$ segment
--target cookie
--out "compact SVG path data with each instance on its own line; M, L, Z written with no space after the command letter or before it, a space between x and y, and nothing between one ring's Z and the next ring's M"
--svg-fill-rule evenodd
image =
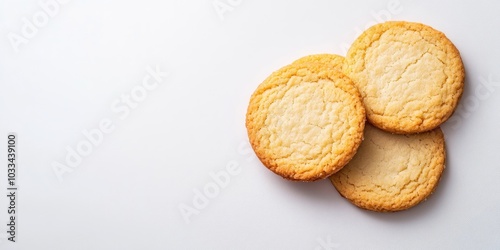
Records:
M341 170L330 177L332 183L341 195L357 206L365 209L382 212L389 212L403 210L414 206L427 198L437 186L445 166L445 152L444 137L440 128L419 134L405 135L392 134L367 124L365 128L364 140L354 158Z
M449 118L455 109L463 91L465 71L459 52L449 39L442 33L428 26L419 23L403 22L386 22L370 27L355 40L348 52L345 61L343 72L352 79L361 93L367 114L367 119L374 125L389 132L405 134L428 131L437 127Z
M362 140L362 136L365 122L365 113L360 94L350 79L341 73L322 64L308 63L294 63L280 69L269 76L255 91L251 97L246 116L246 126L250 143L256 154L263 164L273 172L287 179L301 181L312 181L325 178L339 170L353 157Z
M309 63L318 64L322 64L322 65L330 68L335 70L342 71L342 69L344 62L344 57L334 54L315 54L311 55L305 56L294 61L292 64L305 64Z

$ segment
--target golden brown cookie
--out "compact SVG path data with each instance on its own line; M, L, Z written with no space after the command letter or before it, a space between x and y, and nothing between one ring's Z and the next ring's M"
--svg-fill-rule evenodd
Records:
M354 155L362 139L365 120L365 114L360 95L350 79L341 73L321 64L308 63L302 64L298 63L283 67L269 76L255 91L251 97L246 116L246 125L250 143L258 157L265 166L277 174L287 179L303 181L312 181L325 178L342 168Z
M305 56L294 61L292 64L305 64L309 63L316 64L322 64L322 65L335 70L342 71L342 69L344 62L344 57L334 54L315 54L311 55Z
M440 128L419 134L405 135L392 134L367 124L365 128L364 140L353 159L340 171L330 177L331 181L340 194L357 206L365 209L382 212L399 211L415 206L431 194L437 185L445 166L445 152L444 137Z
M428 26L419 23L403 22L386 22L371 27L356 39L349 50L346 57L343 72L352 79L361 93L367 114L367 118L371 123L380 128L395 133L416 133L430 130L437 127L449 118L455 109L462 94L465 72L459 52L449 39L442 33Z

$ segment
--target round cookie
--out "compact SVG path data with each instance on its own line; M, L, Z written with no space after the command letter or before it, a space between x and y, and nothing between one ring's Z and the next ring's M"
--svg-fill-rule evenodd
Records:
M298 65L299 64L308 64L306 63L320 64L334 70L341 71L344 63L344 57L334 54L315 54L311 55L305 56L294 61L292 64Z
M275 173L287 179L301 181L312 181L326 178L340 169L353 157L362 140L363 131L365 122L365 114L360 95L350 79L338 71L330 69L325 65L308 63L302 64L298 63L283 67L269 76L255 91L251 97L246 116L246 125L250 143L256 154L263 164Z
M386 22L372 26L368 29L354 41L346 56L343 72L351 78L361 93L367 114L367 118L373 125L390 132L402 134L424 132L437 127L449 118L455 109L462 94L465 74L463 65L459 52L449 39L442 33L428 26L419 23L403 22Z
M379 212L390 212L402 210L415 206L431 194L437 185L445 166L445 152L444 137L440 128L419 134L405 135L392 134L367 124L365 128L364 140L354 158L340 171L330 177L332 183L341 195L349 200L358 207Z

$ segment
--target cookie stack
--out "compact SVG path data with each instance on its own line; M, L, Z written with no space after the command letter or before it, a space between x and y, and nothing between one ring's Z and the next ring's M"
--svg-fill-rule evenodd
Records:
M443 33L423 24L407 22L385 22L371 27L356 39L345 57L329 54L312 55L301 58L271 74L256 90L251 97L246 118L246 125L250 142L257 156L265 166L275 173L287 179L298 181L314 181L329 177L338 192L358 207L381 212L402 210L412 207L425 199L437 185L445 166L444 136L439 126L449 118L455 109L463 91L464 69L458 50Z

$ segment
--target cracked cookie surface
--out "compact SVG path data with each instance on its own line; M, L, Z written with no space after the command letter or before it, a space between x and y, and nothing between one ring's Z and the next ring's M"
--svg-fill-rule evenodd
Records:
M449 118L455 109L463 91L465 71L459 52L449 39L442 33L428 26L419 23L403 22L386 22L371 27L356 39L349 50L346 57L343 72L352 79L361 93L367 114L367 119L376 126L384 130L400 134L424 132L437 127Z
M358 91L350 79L338 71L319 63L293 63L271 74L255 91L251 97L246 116L246 125L250 143L256 154L263 164L273 172L287 179L302 181L312 181L326 178L340 169L353 157L362 140L362 136L365 122L365 111Z
M419 134L405 135L392 134L367 124L365 128L364 140L354 158L341 170L330 177L332 183L341 195L357 206L365 209L382 212L387 212L403 210L415 206L431 194L437 185L445 166L445 152L444 137L440 128Z
M320 64L334 70L341 71L344 63L344 57L339 55L333 54L314 54L312 55L308 55L298 59L293 62L292 64L303 64L307 63Z

